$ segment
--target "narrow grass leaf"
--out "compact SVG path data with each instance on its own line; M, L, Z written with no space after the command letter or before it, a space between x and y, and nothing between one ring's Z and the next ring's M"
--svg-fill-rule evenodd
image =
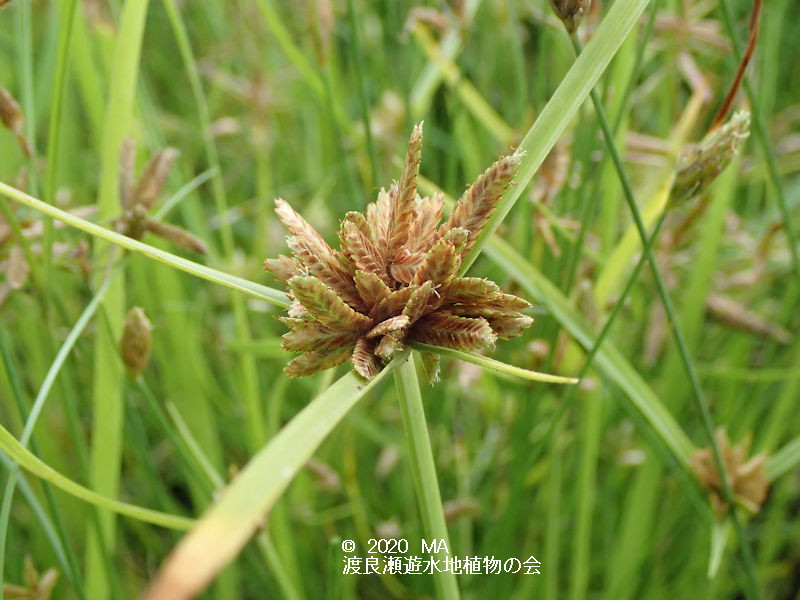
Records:
M693 445L683 430L640 375L609 340L596 352L595 365L603 374L622 388L628 398L682 465L687 466ZM494 237L487 247L487 254L518 281L527 294L546 307L557 321L586 349L592 347L595 337L590 328L553 283L526 261L504 241Z
M110 242L126 249L136 252L185 272L265 301L273 305L284 308L289 306L290 302L283 292L226 273L186 259L117 233L47 204L0 181L0 194L92 235Z
M465 273L483 248L491 235L505 218L567 126L594 87L616 52L635 25L647 5L648 0L619 0L613 4L593 35L585 50L574 63L520 144L517 151L526 153L520 163L514 185L500 200L483 231L478 235L472 248L464 259L459 274Z
M189 529L195 522L191 519L148 509L109 498L84 487L63 475L32 454L20 444L9 431L0 425L0 449L24 469L34 475L49 482L74 497L104 509L111 511L142 521L172 529L183 530Z
M443 508L443 504L436 471L436 467L414 360L413 356L402 364L395 376L395 382L408 444L408 451L413 479L425 534L430 539L444 541L447 548L451 548ZM457 600L460 596L455 575L451 570L437 570L432 574L438 598L444 600ZM440 546L434 555L443 562L449 553Z
M295 476L332 430L363 397L378 386L386 376L404 361L401 357L388 366L366 386L354 373L348 373L316 398L293 419L254 457L225 490L219 501L210 508L197 525L180 543L169 557L148 591L144 595L145 600L180 600L193 597L201 591L227 563L232 560L256 530Z
M579 381L575 378L541 373L512 365L481 355L455 349L432 345L416 341L412 341L409 346L421 352L441 356L446 356L474 364L482 368L503 374L528 380L546 383L567 384L575 384Z
M798 436L780 450L768 458L765 467L766 476L771 480L775 480L797 467L800 463L800 436Z

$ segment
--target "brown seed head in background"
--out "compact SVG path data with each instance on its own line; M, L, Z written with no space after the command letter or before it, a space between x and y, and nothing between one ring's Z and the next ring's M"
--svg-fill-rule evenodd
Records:
M138 379L148 363L152 342L152 325L142 309L138 307L133 307L128 312L125 319L124 329L120 344L121 357L128 371L134 379Z

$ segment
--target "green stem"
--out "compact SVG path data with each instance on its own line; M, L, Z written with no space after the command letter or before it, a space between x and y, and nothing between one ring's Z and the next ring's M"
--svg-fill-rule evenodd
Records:
M579 378L566 377L537 372L512 365L481 355L449 348L431 345L419 342L411 341L410 346L421 352L429 352L454 358L477 365L484 369L533 381L561 384L578 384Z
M797 467L800 463L800 435L788 443L781 449L768 458L765 468L766 475L772 482L791 470Z
M75 592L81 600L86 600L86 596L82 586L82 577L78 574L74 556L70 557L71 549L67 549L63 542L66 538L63 532L63 526L59 524L57 518L51 520L44 508L40 503L38 497L24 477L20 475L20 480L18 486L31 511L35 516L51 546L56 559L72 585ZM8 471L17 466L6 454L0 452L0 463ZM51 512L54 505L48 497L48 502ZM0 599L4 598L0 593Z
M77 0L67 0L59 7L62 21L59 27L57 46L55 71L49 121L49 133L47 145L47 158L44 190L43 195L45 202L55 205L58 171L61 155L60 151L63 126L63 118L66 96L65 92L69 66L70 43L72 38L75 11L77 4ZM44 275L46 281L50 281L52 265L52 247L54 240L54 229L52 219L47 218L44 222L45 226L42 253ZM49 285L42 288L44 293L49 293Z
M313 400L279 431L248 463L228 486L218 501L210 507L189 534L183 538L171 555L143 598L154 600L194 597L210 582L219 571L232 560L257 529L263 525L263 519L273 508L291 482L322 442L354 406L406 360L408 351L404 351L367 384L351 372L344 376Z
M0 425L0 449L19 465L34 475L49 482L70 495L99 507L146 522L177 530L188 530L195 524L194 520L144 508L124 502L118 501L88 489L63 475L42 461L23 447L8 430Z
M143 377L136 382L138 388L151 412L155 417L159 427L169 440L188 472L188 476L202 489L207 498L211 497L215 491L224 487L208 476L206 471L202 469L182 438L170 422L165 412L153 394Z
M400 366L395 376L395 381L405 430L407 438L412 474L419 504L424 532L434 540L444 541L449 549L449 541L436 472L435 463L425 416L413 352L406 363ZM456 599L460 598L455 575L449 571L443 572L435 571L433 575L438 597L442 599ZM434 554L437 560L442 562L451 553L444 549Z
M31 441L33 431L58 374L77 340L99 307L108 288L112 278L108 277L104 282L71 330L57 354L45 378L26 419L24 427L19 442L22 447L26 447ZM0 573L3 573L3 551L6 540L7 522L14 494L19 477L19 464L10 469L0 509Z
M753 130L765 156L769 178L777 196L779 210L781 214L781 220L789 242L789 252L794 273L800 282L800 250L798 250L798 238L782 184L774 150L767 136L767 130L761 110L760 101L755 92L749 78L746 74L743 79L743 84L751 105ZM737 61L741 61L744 50L742 43L737 34L735 26L735 18L730 0L722 0L724 22L733 45L734 53Z
M653 34L654 30L655 21L660 9L661 0L653 0L645 27L635 55L634 63L631 69L631 74L628 80L624 91L619 101L617 113L612 129L615 134L618 132L624 118L628 111L628 104L633 91L636 85L637 76L646 54L647 47Z
M108 497L119 496L124 436L124 402L121 376L123 369L117 350L117 342L122 332L126 300L125 278L117 278L109 285L99 311L100 319L94 339L92 379L92 414L89 480L93 490ZM123 5L114 42L100 150L100 175L97 199L99 221L106 222L117 217L120 211L119 190L119 151L134 122L134 101L149 0L126 0ZM96 513L97 523L90 523L87 529L86 562L87 596L100 598L108 596L115 587L116 572L111 565L116 554L117 529L115 512L102 508ZM96 264L109 268L115 263L118 252L113 246L98 240L94 246L92 255ZM105 277L105 268L100 268L99 277Z
M186 259L117 233L71 214L46 203L0 181L0 194L23 204L83 231L124 248L141 254L203 279L228 287L265 301L278 307L285 308L289 306L289 300L283 292L226 273ZM8 208L4 203L3 208Z
M634 198L634 194L615 143L614 138L598 94L593 88L590 94L608 149L622 186L625 198L630 210L644 249L644 254L651 267L659 295L666 312L680 357L689 380L696 406L700 413L705 431L709 441L718 471L721 475L724 497L730 508L730 515L739 538L742 557L748 582L748 597L756 599L761 597L756 574L754 561L749 544L744 536L744 531L736 510L735 500L729 476L719 447L715 439L713 420L683 333L665 283L648 241L647 232ZM582 49L577 36L573 34L571 38L576 54L581 55Z
M601 196L602 179L599 167L591 178L593 182L593 188L581 206L580 227L578 237L570 252L565 283L565 295L568 295L573 284L579 263L579 259L584 249L585 236L588 231L589 215L597 206L597 201ZM660 0L654 0L649 13L648 21L638 47L626 86L618 104L617 115L612 128L613 134L616 136L626 114L630 97L635 85L637 77L647 46L653 33L655 18L658 12ZM586 146L591 149L591 145Z
M589 51L581 54L570 69L517 148L519 152L526 153L520 164L515 186L509 189L500 200L486 225L478 236L472 248L462 262L459 272L459 277L466 272L483 249L490 237L504 219L524 191L539 167L553 147L600 77L627 36L636 25L649 0L617 0L596 30L588 46Z
M368 100L367 79L365 74L363 53L357 26L356 12L353 0L348 0L347 9L352 42L350 46L355 66L355 72L358 82L357 88L365 135L366 147L370 162L372 181L365 187L369 189L380 181L378 172L377 155L375 149L370 125L369 104Z
M203 89L198 68L186 29L174 0L164 0L164 5L167 11L189 79L193 97L197 108L204 147L208 164L215 174L212 180L212 189L217 214L222 220L221 232L223 254L229 258L234 258L235 244L232 229L227 216L229 207L218 154L211 128L211 116ZM246 408L248 417L246 421L249 447L254 452L259 448L265 439L266 432L261 404L257 367L253 357L242 353L238 358ZM235 294L232 298L232 305L237 336L245 343L250 342L251 336L244 299Z
M588 352L583 365L577 377L581 379L587 374L592 365L593 361L621 310L625 304L625 300L633 287L643 266L647 261L647 253L657 238L665 219L665 212L655 226L652 235L648 237L645 246L645 250L628 279L618 299L615 303L600 332L597 336ZM555 425L570 406L577 388L571 388L562 402L556 414L553 418L545 438L554 431Z
M143 378L138 383L138 387L163 432L167 435L196 484L210 497L224 489L225 483L222 477L215 469L192 434L175 407L168 403L165 411L155 397ZM294 582L288 576L275 547L266 531L262 531L257 537L258 545L278 584L285 598L296 600L301 598L295 587Z
M37 515L43 527L48 533L53 549L74 589L82 599L86 598L80 579L78 567L72 549L66 550L68 544L62 519L54 498L51 487L45 485L44 490L47 504L53 519L51 525L44 511L36 508L38 501L30 496L30 489L19 472L19 466L3 454L8 472L7 484L0 509L0 580L4 580L6 549L11 509L14 495L17 484L21 488L29 504ZM35 452L39 451L33 438L31 421L37 406L37 401L29 412L23 399L22 385L3 332L0 330L0 353L12 393L15 399L21 418L27 418L25 428L29 434L23 434ZM4 597L0 590L0 600ZM65 345L69 344L69 335Z
M208 480L217 491L225 488L226 482L216 469L198 441L194 436L190 428L174 404L167 402L165 408L183 447L199 470L203 473L204 478Z

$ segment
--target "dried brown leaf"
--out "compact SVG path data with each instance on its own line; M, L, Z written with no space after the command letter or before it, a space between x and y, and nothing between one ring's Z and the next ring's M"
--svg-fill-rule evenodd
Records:
M119 196L120 204L124 211L132 208L134 201L133 191L135 178L136 148L135 142L130 138L125 138L122 143L120 150L119 165Z
M13 230L7 222L4 216L0 213L0 248L11 238L13 234Z
M317 49L321 64L325 62L327 58L333 33L335 22L335 15L333 6L331 0L316 0L314 4L315 8L313 12L316 17L313 28L318 47Z
M6 281L12 290L21 289L25 284L29 275L30 269L22 247L18 245L15 245L10 248L7 260L6 271Z
M4 88L0 86L0 120L14 135L22 135L24 127L24 118L20 106L10 92Z
M315 479L320 489L330 492L338 492L341 488L341 479L339 475L330 465L312 457L304 466Z
M751 311L747 307L727 295L711 293L707 299L707 307L710 313L724 322L736 327L756 334L769 336L780 343L787 344L793 340L792 335L789 331Z
M27 157L31 155L30 147L24 135L24 119L22 111L19 105L11 94L4 88L0 86L0 120L15 136L22 150Z

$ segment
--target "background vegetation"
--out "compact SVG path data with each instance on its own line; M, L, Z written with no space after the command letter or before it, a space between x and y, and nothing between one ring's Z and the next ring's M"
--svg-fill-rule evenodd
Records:
M441 384L421 388L453 554L540 559L542 575L459 576L458 585L464 598L795 598L800 590L800 427L800 340L796 335L800 272L787 217L798 227L799 38L789 0L773 0L762 14L758 46L748 72L751 94L740 93L733 106L752 110L755 130L731 168L697 198L669 207L653 252L711 416L737 442L751 436L753 452L767 453L768 500L756 515L737 510L744 537L718 519L688 466L690 451L709 445L708 432L650 266L634 271L642 249L592 103L585 102L470 273L490 278L535 304L535 325L520 339L499 344L493 357L522 367L576 376L614 306L621 310L584 381L575 389L511 379L445 357ZM399 174L411 125L425 119L422 176L455 198L489 163L521 140L576 60L570 40L546 3L539 0L474 0L420 3L355 0L302 2L13 2L0 9L0 84L19 101L30 160L7 129L0 130L0 180L60 208L96 207L82 216L112 230L118 216L119 150L124 137L133 137L139 149L138 172L155 150L171 145L181 153L153 214L186 229L209 246L205 259L148 233L142 241L247 280L273 286L260 263L285 250L284 233L272 211L272 198L284 197L330 240L345 212L362 208ZM291 355L280 349L280 309L264 298L248 296L58 224L22 204L2 198L0 224L0 424L52 470L105 496L183 517L199 517L221 487L301 409L345 370L290 381L280 371ZM354 539L363 557L370 537L406 537L414 548L424 536L396 388L385 379L350 411L291 484L261 531L205 593L216 598L414 598L437 594L431 576L342 576L341 539ZM747 2L652 0L596 87L646 225L662 214L678 149L704 136L734 77L752 6ZM174 519L163 527L96 508L74 490L42 483L43 472L3 436L4 498L0 518L5 595L25 587L25 556L41 571L59 571L53 598L135 597L152 579L189 522ZM153 324L152 359L138 382L126 374L117 352L125 312L132 306L141 306ZM587 41L609 8L596 2L578 33Z

